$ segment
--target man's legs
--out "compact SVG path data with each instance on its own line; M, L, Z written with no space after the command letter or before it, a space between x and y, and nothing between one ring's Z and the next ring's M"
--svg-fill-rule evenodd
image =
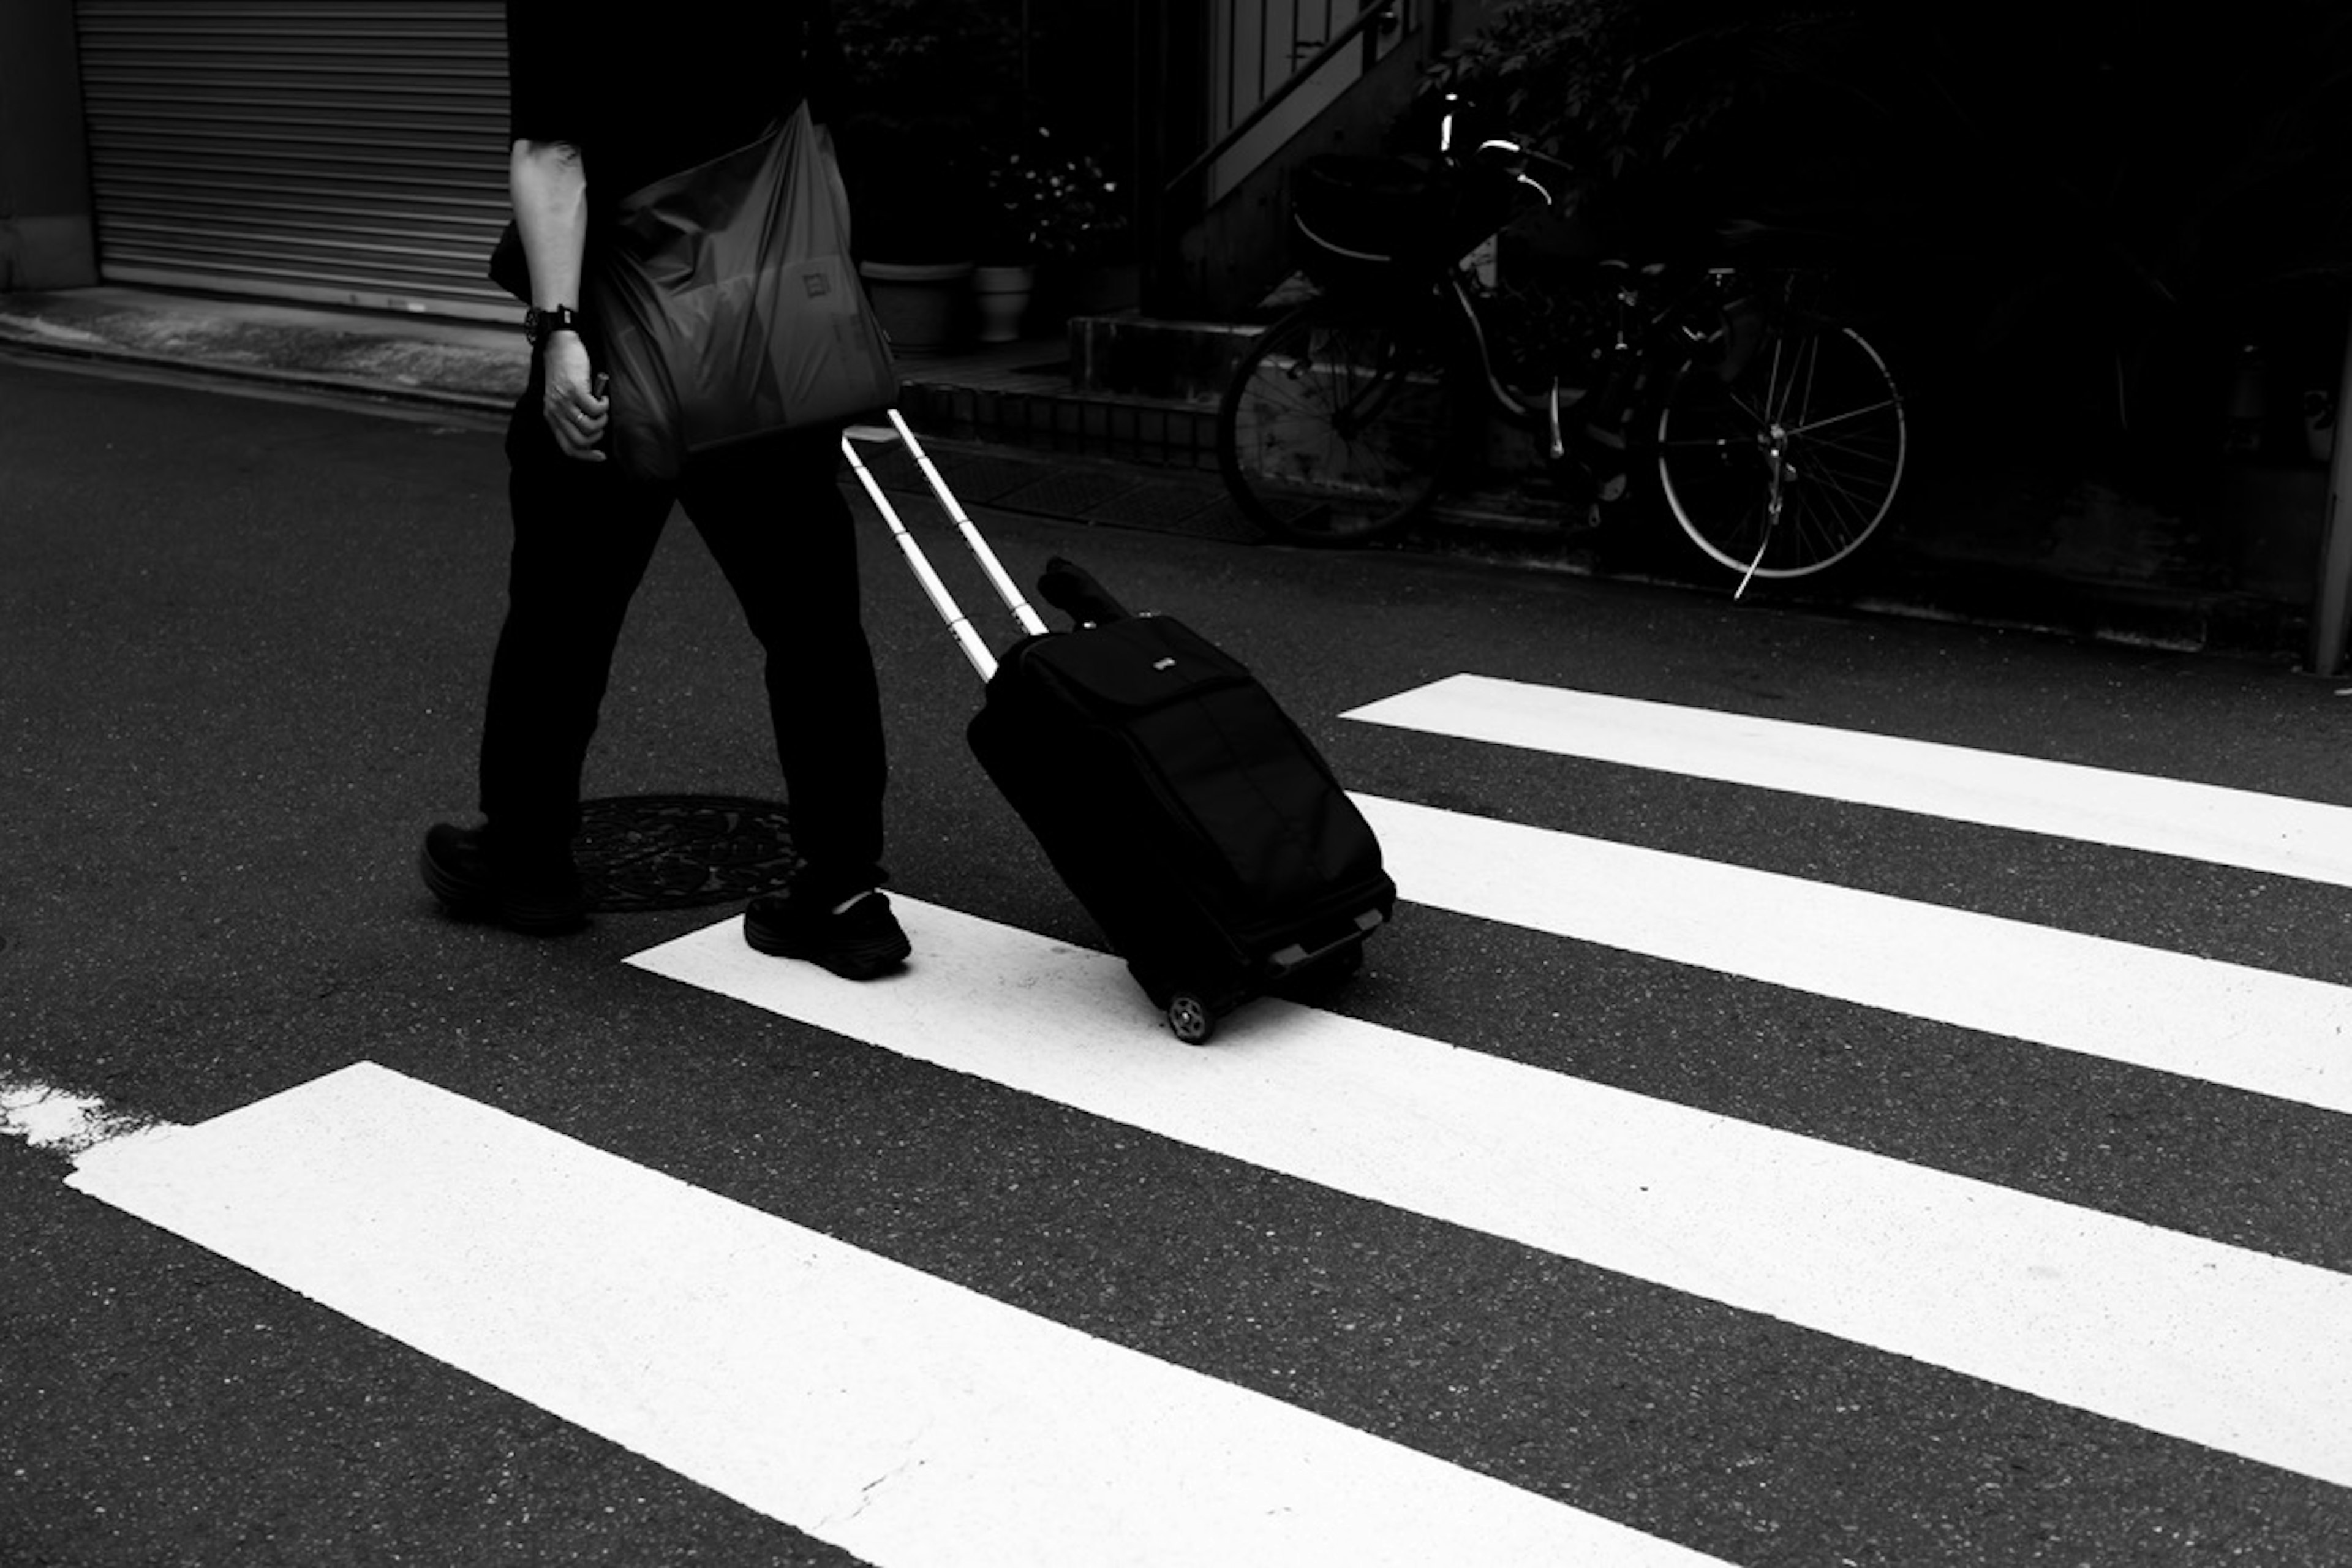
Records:
M757 900L747 916L746 936L763 951L813 959L837 973L860 978L881 972L906 957L907 942L880 896L858 899L885 881L883 799L887 780L884 732L871 651L863 628L854 521L838 488L838 438L830 432L782 437L724 449L692 461L679 496L737 595L766 655L765 677L778 754L790 798L794 843L803 861L788 898Z
M514 530L506 616L493 658L481 744L479 805L492 833L505 842L537 849L568 845L578 825L581 776L609 679L612 658L629 604L647 567L673 500L667 487L623 482L608 468L530 452L510 470L509 491Z
M882 879L883 801L887 780L884 732L871 651L863 629L854 521L837 487L838 441L828 435L791 437L728 448L694 460L681 488L681 500L736 594L766 655L765 678L779 759L789 792L795 846L804 863L802 883L836 900L876 886Z
M535 932L577 926L586 914L571 854L585 754L595 729L621 626L673 501L668 487L626 484L604 466L562 459L539 427L535 394L527 397L509 438L509 496L514 532L506 616L492 661L480 750L479 803L487 823L479 831L438 825L428 834L419 867L429 889L452 910Z

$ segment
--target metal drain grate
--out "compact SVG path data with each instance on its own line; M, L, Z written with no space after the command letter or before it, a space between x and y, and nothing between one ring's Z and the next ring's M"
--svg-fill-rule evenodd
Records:
M621 913L690 908L741 900L782 889L799 862L792 843L787 806L775 801L720 795L642 795L584 801L574 852L589 907L596 912Z
M1029 483L993 497L992 504L1003 509L1061 518L1086 518L1097 505L1137 489L1144 482L1140 475L1093 468L1075 468L1048 471Z

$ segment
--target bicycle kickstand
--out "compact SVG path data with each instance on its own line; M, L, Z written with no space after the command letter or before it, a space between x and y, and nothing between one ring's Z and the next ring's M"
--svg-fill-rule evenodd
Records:
M1734 594L1735 603L1740 599L1752 581L1769 546L1769 533L1766 541L1760 544L1755 557L1746 570Z
M1771 488L1758 551L1746 570L1734 595L1735 602L1742 597L1759 568L1781 514L1782 500L1780 486L1785 472L1779 453L1772 458L1773 468Z

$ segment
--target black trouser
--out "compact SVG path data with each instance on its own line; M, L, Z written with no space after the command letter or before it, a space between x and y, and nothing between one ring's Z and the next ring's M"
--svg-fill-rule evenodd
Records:
M840 447L833 431L754 441L691 458L675 482L625 481L611 464L565 459L543 426L535 376L509 428L509 489L514 531L507 613L491 668L480 763L480 806L496 838L528 852L566 843L578 827L582 773L627 606L645 573L674 503L682 506L728 580L766 655L765 681L805 889L814 897L843 898L881 880L885 744L871 652L862 626L853 518L837 487Z

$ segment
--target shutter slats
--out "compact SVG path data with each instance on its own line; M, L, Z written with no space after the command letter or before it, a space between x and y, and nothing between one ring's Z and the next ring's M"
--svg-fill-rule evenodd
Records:
M79 24L101 272L110 282L205 289L281 299L483 319L510 319L517 306L481 275L509 211L503 5L489 0L78 0Z

